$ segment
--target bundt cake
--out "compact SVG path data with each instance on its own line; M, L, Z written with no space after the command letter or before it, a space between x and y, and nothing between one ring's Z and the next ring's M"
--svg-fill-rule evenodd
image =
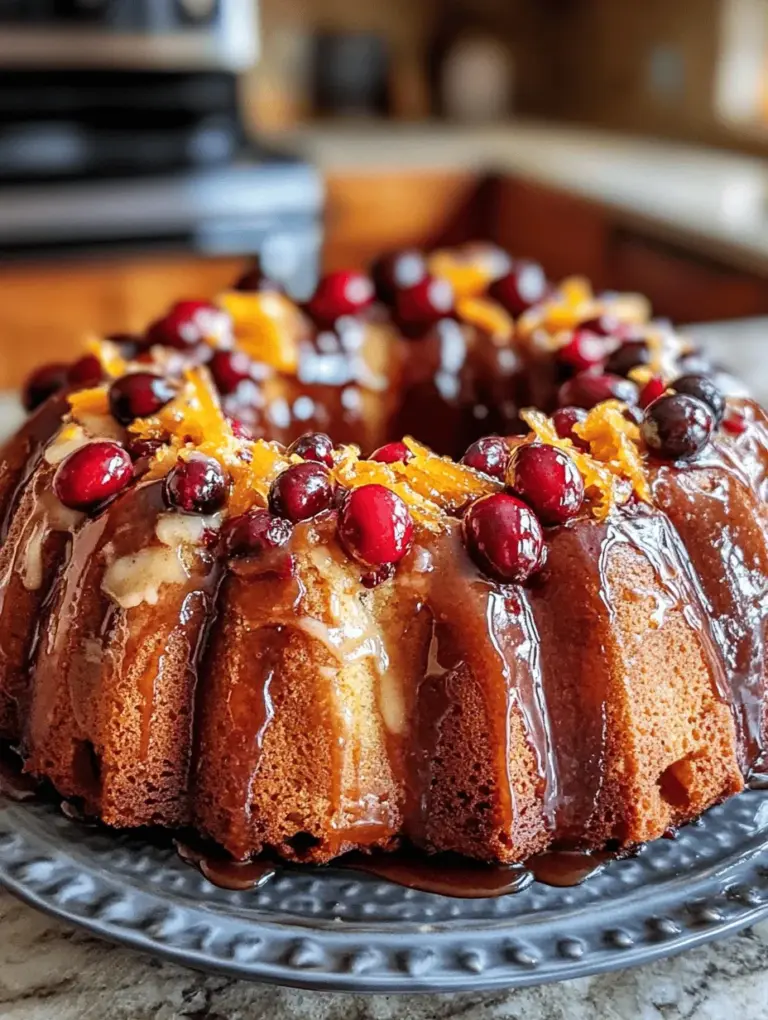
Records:
M287 858L325 862L351 849L393 848L402 839L430 851L451 850L486 861L516 862L551 846L623 848L653 839L741 789L764 747L768 554L766 503L768 420L752 400L728 395L691 345L632 296L594 295L581 279L552 286L538 267L481 245L425 256L413 251L383 258L370 273L331 273L301 308L254 268L214 303L182 301L141 335L97 341L74 366L50 365L34 374L24 391L30 418L5 447L0 464L0 736L18 748L28 771L111 826L192 826L241 861L268 848Z

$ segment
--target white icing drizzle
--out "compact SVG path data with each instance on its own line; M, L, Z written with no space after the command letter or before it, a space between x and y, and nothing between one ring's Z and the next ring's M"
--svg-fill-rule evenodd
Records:
M170 512L159 515L156 522L155 533L160 542L167 547L174 548L184 545L200 545L205 531L218 531L221 526L221 514L206 516Z
M89 442L89 437L81 426L68 424L60 430L46 449L44 455L46 462L53 466L57 465L72 453Z
M177 584L185 582L189 575L181 557L179 548L151 547L117 559L108 566L102 581L102 590L124 609L134 608L143 603L154 606L158 603L160 590L163 584Z
M66 507L49 492L44 492L40 498L39 511L27 526L32 531L22 541L23 551L20 571L22 583L26 589L31 591L40 589L43 579L43 546L48 535L53 532L73 532L82 520L85 514Z
M103 414L93 414L78 412L78 420L90 436L122 442L126 436L125 430L111 415Z

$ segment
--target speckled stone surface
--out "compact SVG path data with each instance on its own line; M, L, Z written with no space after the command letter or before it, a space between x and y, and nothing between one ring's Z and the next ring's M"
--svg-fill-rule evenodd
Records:
M0 893L0 1016L5 1020L236 1020L452 1020L495 1020L500 1017L518 1020L704 1020L759 1020L768 1016L768 922L735 937L647 967L538 988L517 991L445 996L354 996L302 992L203 976L179 967L164 964L90 938L32 911L5 893Z
M648 966L559 984L517 991L443 996L357 996L301 992L201 975L96 940L37 913L0 890L0 1020L230 1020L454 1020L678 1020L765 1020L768 1016L768 921L733 937ZM755 393L768 398L767 319L747 323L718 325L702 330L702 339L722 360L748 378ZM0 418L9 423L13 413L0 402Z

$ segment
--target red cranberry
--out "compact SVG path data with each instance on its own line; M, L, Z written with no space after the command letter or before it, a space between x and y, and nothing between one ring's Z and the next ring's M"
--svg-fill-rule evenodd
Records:
M704 447L710 439L715 423L713 414L709 406L696 397L681 392L660 397L646 409L641 430L647 446L660 457L671 460L686 460L694 458Z
M559 438L569 439L579 450L589 451L589 443L574 432L574 426L586 420L587 412L582 408L571 406L566 406L555 411L551 417Z
M52 363L40 367L31 373L24 386L22 400L26 411L32 411L43 403L52 395L65 387L68 382L68 366L61 363Z
M501 438L497 436L490 436L479 439L470 445L461 459L461 463L492 477L504 480L506 471L510 456L510 450L508 444Z
M580 323L580 328L603 337L607 337L621 335L623 328L621 321L615 316L608 313L603 314L584 321Z
M521 315L532 306L541 302L546 297L549 287L545 274L541 266L533 262L519 262L504 276L492 283L489 289L489 296L500 303L510 314L516 317Z
M384 463L394 463L398 462L407 463L412 459L413 455L406 445L401 441L395 441L384 445L373 452L369 459L373 461Z
M463 519L464 540L469 553L481 570L502 582L523 583L542 565L544 556L544 541L541 526L533 512L525 503L506 493L496 493L482 498L471 505Z
M552 525L564 523L580 511L584 498L584 481L576 465L566 452L553 446L542 444L525 444L519 446L513 451L507 474L507 485L532 508L543 523Z
M185 300L176 303L167 314L150 325L146 334L145 341L147 345L160 345L185 350L198 344L217 331L216 320L220 319L223 313L209 302L197 300Z
M417 284L398 290L395 300L395 315L399 324L407 329L424 329L452 313L454 304L454 294L452 286L447 280L425 275Z
M224 546L229 556L236 557L258 555L278 548L286 544L292 535L293 528L290 522L282 518L273 516L267 509L255 508L227 521L222 530Z
M133 478L133 466L129 453L117 443L109 441L94 441L80 447L62 461L58 467L53 482L54 493L65 506L80 510L91 509L121 491Z
M650 363L651 357L650 350L646 341L642 340L631 340L624 343L611 354L606 363L606 371L615 375L626 377L633 368Z
M243 351L225 350L217 350L212 355L208 364L218 391L223 395L228 395L236 391L240 384L252 377L252 361Z
M227 496L228 480L220 464L214 459L199 453L194 453L186 460L179 459L165 478L164 493L166 503L188 513L211 514L223 507Z
M72 364L67 372L69 385L80 387L96 386L103 378L103 371L101 363L95 355L89 354L82 357Z
M338 528L340 539L348 553L362 564L371 567L397 562L404 556L411 542L414 528L412 517L406 503L396 493L379 484L368 484L352 490L346 495L339 515Z
M109 402L111 413L118 422L127 426L137 418L152 416L159 412L177 393L177 389L173 383L161 376L148 372L137 372L123 376L111 384L109 391Z
M308 303L308 310L313 319L321 325L331 326L335 321L343 316L357 314L370 305L374 299L374 289L371 280L363 274L355 271L335 271L322 278L314 294Z
M293 522L307 520L333 507L334 488L331 476L326 466L312 461L290 466L277 476L270 488L269 501L272 512Z
M250 427L238 418L228 415L227 419L235 437L242 440L254 440L254 434Z
M707 405L712 412L717 427L724 418L726 404L724 395L711 377L699 374L690 374L678 378L672 383L672 387L676 393L683 393L696 397Z
M331 468L334 462L333 457L334 448L331 439L325 433L309 432L301 436L290 445L287 452L301 457L307 461L319 462Z
M564 365L578 373L602 364L606 355L606 339L582 327L574 331L568 343L557 351L556 359L559 364Z
M728 408L722 424L724 429L733 435L740 435L747 431L748 425L748 421L743 411L738 408Z
M639 406L644 409L651 403L665 393L667 387L662 378L658 376L652 376L645 384L642 388L639 395Z
M128 441L126 448L133 461L137 461L146 458L152 457L164 444L161 439L143 439L135 437Z
M589 410L605 400L614 399L633 404L637 402L638 392L636 385L630 381L610 374L591 372L582 372L563 384L558 393L558 401L562 407L572 405Z
M396 294L399 290L412 287L421 281L427 274L426 260L422 254L416 250L405 250L384 255L373 264L372 275L377 295L381 301L390 304L394 302Z

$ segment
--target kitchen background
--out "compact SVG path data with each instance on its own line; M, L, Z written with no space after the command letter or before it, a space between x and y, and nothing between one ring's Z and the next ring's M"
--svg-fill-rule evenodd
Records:
M364 4L354 0L237 0L0 0L0 389L17 385L35 363L70 358L86 334L137 331L179 297L211 297L233 280L254 252L299 295L307 293L319 268L358 266L385 249L487 238L540 261L552 277L583 271L600 287L642 290L659 313L687 323L768 314L768 2L761 0L401 0Z

